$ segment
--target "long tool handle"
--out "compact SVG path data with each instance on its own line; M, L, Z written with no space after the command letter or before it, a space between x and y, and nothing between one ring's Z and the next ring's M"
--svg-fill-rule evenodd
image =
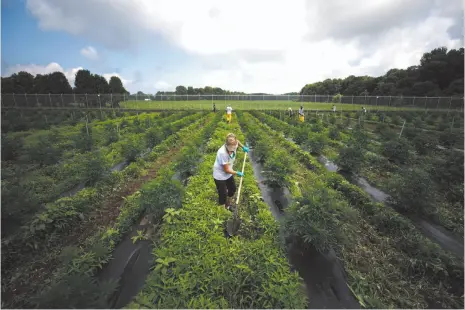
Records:
M240 182L238 190L238 194L236 200L236 206L237 206L239 201L241 189L243 178L242 176L240 179ZM244 157L242 169L242 173L244 173L245 163L247 155L247 152L246 152Z

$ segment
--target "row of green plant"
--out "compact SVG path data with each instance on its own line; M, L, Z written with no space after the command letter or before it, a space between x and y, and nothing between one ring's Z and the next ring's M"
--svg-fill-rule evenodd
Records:
M179 199L181 187L178 181L171 180L175 171L183 172L176 167L183 167L182 163L187 162L195 166L195 162L184 154L198 154L199 139L204 139L210 135L218 119L208 115L199 119L189 126L185 127L173 134L158 145L146 156L145 160L139 159L140 167L144 169L151 168L160 169L157 173L157 177L143 186L140 190L125 198L115 222L111 222L103 230L99 229L79 247L65 247L61 254L63 262L54 273L46 278L45 285L36 282L36 288L41 288L36 297L21 301L20 297L15 301L29 306L34 305L44 308L57 307L70 308L74 307L83 308L92 308L99 307L108 308L107 297L115 288L114 283L99 283L95 274L111 259L111 252L146 210L158 210L159 215L163 213L163 209L170 199ZM157 222L157 217L151 217L151 222ZM182 152L172 152L182 147ZM139 175L143 175L145 170L140 170ZM168 162L163 158L168 156ZM56 251L57 247L51 246Z
M462 129L463 132L463 114L455 112L447 113L449 112L421 111L370 111L364 114L361 110L357 112L343 112L345 118L359 119L359 117L363 117L368 121L377 122L381 122L401 127L405 120L405 127L411 127L421 129L443 131L451 128ZM335 114L339 114L342 112L338 112Z
M181 152L177 152L171 159L170 163L160 170L156 178L148 182L136 193L126 198L120 214L115 223L88 239L82 250L74 252L56 272L50 286L43 290L37 298L37 306L45 308L58 305L64 308L75 307L82 308L109 307L108 298L115 289L114 283L101 283L95 278L96 273L111 257L111 252L122 238L143 214L147 214L150 221L157 231L162 224L163 219L167 219L172 213L173 207L180 207L184 189L180 181L174 178L175 174L184 171L179 168L188 165L195 167L204 150L201 146L210 135L214 129L219 117L210 115L207 120L203 120L179 132L177 140L182 147ZM95 253L93 260L94 264L90 264L83 259L89 253ZM67 297L67 291L76 291L80 297ZM100 254L94 250L97 244L106 251ZM77 284L68 280L75 277L81 280ZM185 154L197 154L196 161ZM151 237L146 235L141 238L157 238L152 233ZM85 287L79 284L83 282L90 284ZM157 158L156 153L151 158Z
M323 253L332 247L343 262L348 275L348 284L356 295L362 306L380 308L394 307L399 308L422 308L438 304L445 307L458 307L461 303L461 294L455 279L463 279L463 268L437 246L421 236L409 222L396 214L388 211L383 205L371 203L369 199L362 191L334 173L325 172L316 160L293 143L285 139L280 132L275 132L264 122L278 120L262 114L260 120L244 112L243 121L249 139L254 147L254 155L258 152L264 162L264 170L283 171L274 174L272 179L277 186L288 186L295 200L285 211L283 226L284 240L288 246L314 247ZM413 234L411 239L403 236L405 226ZM387 226L392 218L395 225ZM419 249L411 247L419 244Z
M8 109L2 109L1 114L2 123L1 124L2 134L9 133L9 132L35 130L49 129L53 126L57 126L75 125L87 117L89 122L120 117L125 117L135 115L137 112L125 112L117 110L112 111L84 110L52 110L54 109L34 110Z
M306 163L306 166L316 172L326 174L331 180L328 184L335 189L342 192L353 205L359 208L370 221L379 228L380 232L388 232L390 236L397 239L401 248L411 254L417 253L424 266L434 266L437 262L437 258L441 258L444 264L443 269L447 269L450 274L457 274L456 270L462 270L458 275L458 279L463 278L463 270L460 263L434 245L435 251L432 251L433 243L422 235L408 219L398 214L393 210L389 208L377 208L375 203L371 202L369 195L358 187L345 180L344 177L336 173L328 172L308 153L302 150L302 148L289 141L286 141L287 148L295 152L298 159ZM342 150L337 161L339 165L343 167L357 165L351 161L358 162L359 158L356 153L362 148L364 134L355 129L354 137L350 142L350 146ZM262 113L253 113L262 123L266 124L276 131L289 130L289 125L277 119ZM428 193L422 192L418 193L409 193L415 197L420 194L428 196ZM429 249L426 253L424 248ZM408 231L407 235L404 231Z
M158 120L166 117L172 115L172 113L155 113L151 114L143 113L143 114L88 123L85 119L77 125L71 126L59 126L46 130L37 130L22 132L16 132L4 135L2 142L2 147L9 149L3 153L3 160L25 165L26 168L50 165L70 158L77 154L97 149L117 141L118 137L127 133L134 133L141 132L150 127Z
M48 235L55 230L59 231L67 228L67 221L77 216L81 216L81 211L90 209L103 198L111 192L111 188L115 187L117 183L121 184L122 180L118 180L118 173L115 172L109 173L108 167L105 163L105 157L100 156L96 156L90 168L93 175L92 182L87 182L88 187L80 191L74 196L61 198L54 202L45 205L45 209L32 217L32 218L22 229L22 239L32 245L35 249L38 245L37 241L43 239L44 235ZM168 135L176 133L180 129L190 124L194 121L198 119L201 113L197 113L174 122L165 124L160 128L153 128L157 133L161 132ZM123 140L119 142L126 148L130 148L135 154L140 155L142 151L147 148L142 136L139 140L132 136L131 139ZM161 138L150 146L150 150L165 138ZM126 158L130 163L136 161L136 155L131 158ZM151 128L146 135L151 132Z
M356 124L355 129L349 130L334 117L329 118L329 123L323 123L320 117L312 117L304 124L298 124L292 120L286 120L292 127L287 127L285 122L274 128L284 132L303 148L317 154L323 154L335 160L340 169L361 175L377 186L391 195L391 204L401 211L426 217L461 236L463 235L463 153L455 150L442 150L437 148L438 142L433 133L407 128L403 131L403 137L399 138L398 134L383 123L379 123L372 134L366 128L366 124L362 121ZM341 139L342 144L328 143L334 139ZM448 139L452 141L453 137L449 136L444 132ZM451 147L453 143L443 143Z
M129 163L133 162L142 154L162 141L167 136L175 132L198 118L200 114L194 114L187 117L182 113L160 119L153 123L153 127L140 133L129 133L106 147L102 147L97 150L77 155L72 158L61 163L45 167L25 175L5 168L2 178L2 192L3 218L11 221L10 226L14 228L28 220L31 215L41 208L41 204L52 201L67 191L77 186L92 186L110 174L110 168L125 161ZM13 226L14 222L18 224Z
M295 272L290 272L290 267L278 242L278 224L273 218L268 208L260 199L260 193L253 178L253 171L249 163L246 163L239 212L242 222L238 235L230 239L225 238L224 231L227 219L231 219L231 213L218 204L216 190L212 175L212 168L218 148L222 146L227 133L234 132L240 141L244 139L235 117L230 125L221 121L207 147L207 152L197 174L190 179L182 203L182 207L165 219L160 240L154 250L155 270L148 275L144 288L127 308L302 308L306 306L306 298L301 288L301 281ZM234 170L240 169L244 153L239 150Z

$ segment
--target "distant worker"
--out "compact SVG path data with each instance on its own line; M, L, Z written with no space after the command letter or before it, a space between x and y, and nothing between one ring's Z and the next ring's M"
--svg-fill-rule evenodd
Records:
M365 115L366 113L366 108L364 107L362 107L362 110Z
M226 114L227 122L230 123L231 123L232 115L232 108L229 104L226 108Z
M299 120L300 122L304 122L304 111L303 106L300 106L299 113Z
M288 109L288 113L289 117L292 117L293 113L292 109L290 106Z
M334 112L336 112L336 107L337 106L333 105L332 110Z
M216 112L216 105L217 104L213 103L213 112Z

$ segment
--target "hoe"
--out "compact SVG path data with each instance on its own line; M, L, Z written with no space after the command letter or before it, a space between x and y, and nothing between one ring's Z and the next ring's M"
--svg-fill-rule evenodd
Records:
M241 220L239 214L239 202L241 190L243 179L243 177L241 177L236 199L234 207L233 218L228 221L227 224L226 232L229 238L235 235L236 235L239 230L241 224ZM243 163L242 169L242 173L244 172L246 157L247 159L247 153L245 153Z

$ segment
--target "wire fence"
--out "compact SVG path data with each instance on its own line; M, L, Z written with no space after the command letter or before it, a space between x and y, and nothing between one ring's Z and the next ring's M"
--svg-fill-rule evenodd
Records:
M288 105L304 104L305 107L319 109L317 108L345 105L363 106L368 109L399 108L410 108L430 110L463 111L464 97L424 97L384 96L345 96L337 97L330 95L216 95L192 95L162 94L152 95L102 94L1 94L1 108L11 107L22 108L42 108L46 107L55 108L80 108L116 108L175 109L182 108L206 110L210 108L213 103L217 104L226 103L230 104L239 103L239 109L287 109Z

